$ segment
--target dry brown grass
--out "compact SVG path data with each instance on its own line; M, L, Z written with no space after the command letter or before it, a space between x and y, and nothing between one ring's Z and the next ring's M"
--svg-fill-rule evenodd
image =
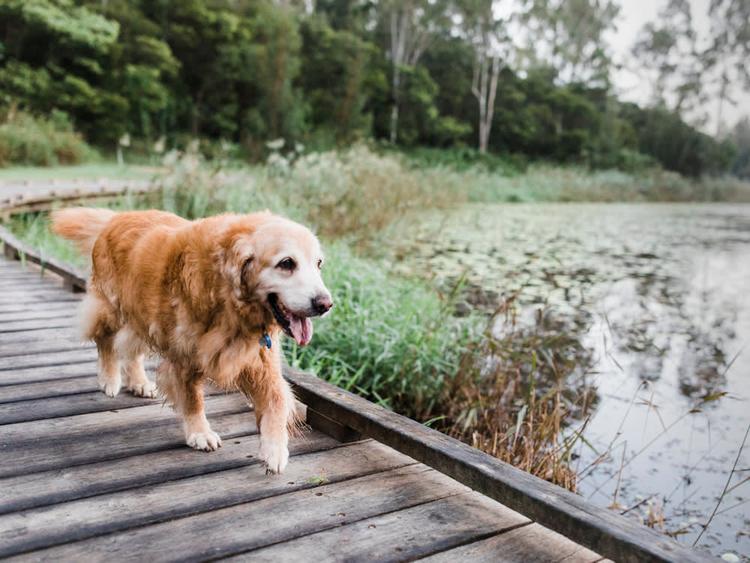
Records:
M572 491L576 490L576 473L571 467L572 451L582 432L573 432L564 437L562 431L574 416L582 418L595 398L595 391L585 384L585 371L592 359L575 337L544 311L540 311L533 328L519 328L512 314L512 302L506 302L494 317L482 341L472 347L465 357L459 374L446 389L441 407L444 417L441 422L441 430L519 468ZM492 336L492 326L497 322L503 323L502 337Z

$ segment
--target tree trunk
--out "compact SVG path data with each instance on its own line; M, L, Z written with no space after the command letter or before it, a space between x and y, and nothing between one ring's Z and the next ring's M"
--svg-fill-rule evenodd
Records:
M478 132L478 147L480 154L486 154L488 147L494 113L494 106L500 67L500 61L498 56L489 57L486 53L480 53L477 58L472 85L472 91L478 102L479 109Z

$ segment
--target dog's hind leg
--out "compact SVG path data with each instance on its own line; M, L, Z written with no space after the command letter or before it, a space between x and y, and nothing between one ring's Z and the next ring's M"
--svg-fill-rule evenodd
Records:
M157 396L157 388L155 384L149 380L146 374L144 366L144 354L138 354L128 358L123 362L124 374L127 379L127 387L130 392L137 397L154 398Z
M92 340L96 343L98 352L98 383L101 390L110 397L114 397L119 393L122 383L119 360L115 351L116 317L112 312L111 307L105 299L93 292L87 294L82 304L80 323L81 334L84 339Z
M222 444L220 436L211 429L204 410L204 397L202 383L189 368L178 368L169 362L165 361L160 365L157 377L158 387L182 418L187 445L195 449L202 450L207 452L218 449Z
M157 395L156 385L147 378L143 363L145 346L141 340L137 337L130 327L126 325L117 334L115 341L115 347L123 365L123 372L124 380L130 392L137 397L155 398Z
M122 383L120 364L114 349L114 336L110 334L96 338L95 340L98 352L98 383L101 390L109 397L115 397L121 389Z

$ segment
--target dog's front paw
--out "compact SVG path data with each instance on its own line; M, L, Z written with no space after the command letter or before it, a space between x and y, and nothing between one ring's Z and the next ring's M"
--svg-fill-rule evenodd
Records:
M264 463L266 468L266 472L277 474L282 473L288 464L289 454L288 448L280 442L269 440L265 440L261 438L259 457Z
M121 381L115 381L99 382L99 386L101 391L106 395L113 398L118 395L121 388Z
M147 380L144 383L132 384L129 387L130 392L136 397L153 398L157 398L158 391L156 385L152 382Z
M221 439L218 434L208 429L206 432L195 432L189 434L186 441L187 445L195 449L207 452L216 450L222 446Z

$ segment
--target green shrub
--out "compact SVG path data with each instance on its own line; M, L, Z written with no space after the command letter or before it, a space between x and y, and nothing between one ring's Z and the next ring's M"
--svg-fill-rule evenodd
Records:
M525 157L521 155L502 155L486 153L482 154L478 150L468 147L444 149L425 147L408 148L404 153L411 163L420 168L442 166L447 167L459 172L475 169L496 173L509 176L516 175L526 170L527 164Z
M60 164L65 165L76 164L91 158L96 154L73 129L64 113L55 111L49 118L39 118L22 112L9 115L0 126L0 167L15 165L53 166Z
M332 243L326 247L327 260L324 277L334 297L335 313L316 321L313 346L301 348L287 338L287 358L292 365L315 372L337 385L384 404L402 413L424 420L434 415L445 387L459 372L459 364L466 353L470 342L479 334L484 322L475 317L456 318L452 313L451 300L441 298L438 293L421 282L392 276L386 268L375 262L356 257L343 243Z
M344 237L357 243L370 244L390 225L410 212L460 203L467 199L465 186L456 172L439 167L415 170L405 165L400 157L390 154L381 155L362 145L356 145L346 150L286 156L273 152L264 166L228 168L220 163L210 163L195 149L182 154L172 152L164 161L170 172L162 178L163 196L160 207L189 218L193 218L228 211L243 213L266 208L309 224L324 237Z

